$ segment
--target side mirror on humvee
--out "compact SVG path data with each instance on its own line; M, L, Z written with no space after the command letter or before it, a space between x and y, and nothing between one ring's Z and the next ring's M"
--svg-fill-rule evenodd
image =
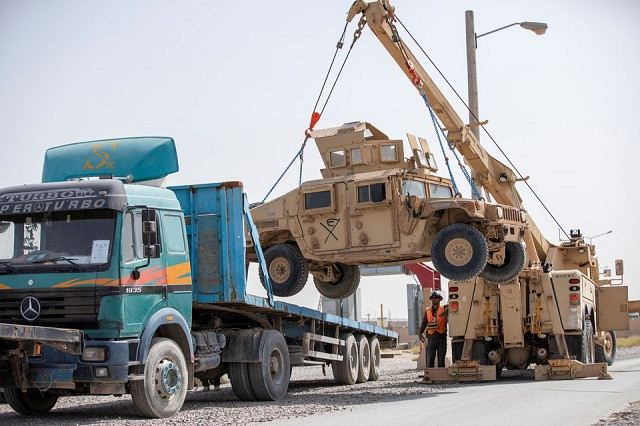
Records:
M624 270L623 260L621 259L617 259L615 262L615 272L617 276L623 276Z

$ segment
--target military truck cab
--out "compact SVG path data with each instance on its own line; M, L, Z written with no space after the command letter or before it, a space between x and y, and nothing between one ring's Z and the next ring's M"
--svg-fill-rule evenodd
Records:
M525 255L522 243L527 213L514 208L456 196L452 182L435 174L438 169L426 140L407 134L412 153L406 159L402 140L393 140L369 123L351 122L339 127L315 131L312 135L325 166L321 171L322 179L305 182L297 189L251 210L263 244L275 295L290 296L301 290L306 282L308 272L313 275L315 284L321 294L331 298L343 298L353 293L359 284L359 265L381 264L390 265L431 260L442 274L451 279L468 279L480 274L495 282L505 282L517 276L524 266ZM256 257L248 252L249 259Z

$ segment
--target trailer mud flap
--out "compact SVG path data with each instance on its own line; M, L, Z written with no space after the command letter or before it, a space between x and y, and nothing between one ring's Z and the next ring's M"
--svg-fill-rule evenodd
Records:
M496 369L495 365L481 365L474 361L458 361L445 368L429 368L424 370L424 374L423 383L429 383L451 381L463 382L470 381L476 382L481 381L496 381Z
M565 359L549 360L549 365L535 366L535 380L563 380L581 378L595 377L599 379L613 379L608 373L607 363L584 364L578 361Z

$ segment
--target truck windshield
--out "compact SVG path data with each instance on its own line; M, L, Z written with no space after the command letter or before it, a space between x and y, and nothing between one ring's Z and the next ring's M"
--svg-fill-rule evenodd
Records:
M111 210L102 209L98 210L85 210L39 213L26 215L0 216L0 274L17 273L26 270L68 267L73 270L85 270L94 266L105 265L109 263L113 245L116 213Z

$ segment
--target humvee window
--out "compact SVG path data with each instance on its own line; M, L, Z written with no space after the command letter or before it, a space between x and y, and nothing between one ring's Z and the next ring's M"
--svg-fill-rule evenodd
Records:
M385 183L377 183L369 185L362 186L358 186L358 202L362 203L365 202L380 202L386 199Z
M431 183L429 185L430 197L433 198L451 198L453 195L450 187Z
M380 149L381 151L381 161L386 162L393 162L398 161L397 156L397 154L396 145L381 145Z
M403 195L408 196L412 196L410 195L416 196L420 198L426 198L426 189L425 184L426 183L412 180L403 180L402 186L403 190Z
M346 162L345 153L342 149L338 151L334 151L330 152L330 166L333 167L342 167L346 165Z
M331 207L331 192L327 190L328 191L323 191L305 194L305 209L311 209Z
M351 151L351 164L355 165L357 164L361 164L363 163L362 158L362 152L361 148L352 148Z

